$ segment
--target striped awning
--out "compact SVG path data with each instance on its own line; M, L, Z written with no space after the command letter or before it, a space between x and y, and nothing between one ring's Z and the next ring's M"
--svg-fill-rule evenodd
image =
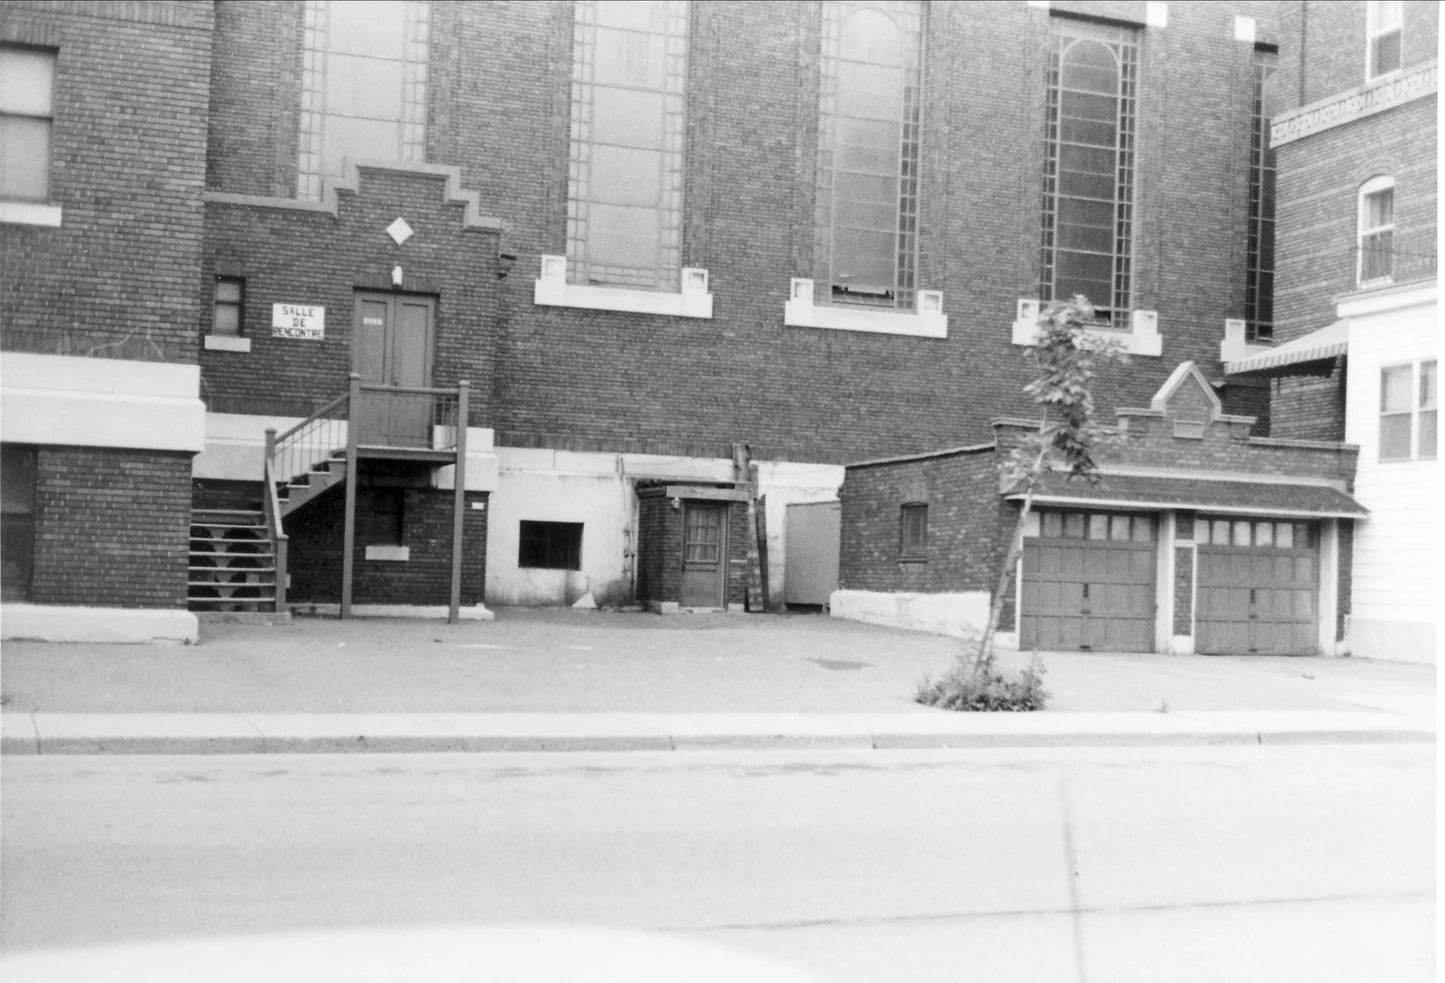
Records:
M1295 365L1332 359L1347 354L1349 319L1341 319L1326 327L1301 337L1247 357L1225 363L1224 369L1225 375L1266 374Z

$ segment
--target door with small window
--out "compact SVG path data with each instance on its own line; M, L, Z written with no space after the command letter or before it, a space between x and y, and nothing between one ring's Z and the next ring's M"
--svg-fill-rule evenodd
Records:
M726 576L727 504L706 502L685 502L684 507L683 568L680 603L682 607L723 608Z
M1254 519L1223 516L1199 516L1195 531L1198 560L1198 608L1196 616L1196 651L1202 654L1315 654L1318 650L1318 528L1316 523Z
M428 393L406 391L430 387L432 378L436 299L410 295L357 293L353 334L353 369L363 382L391 387L391 392L363 392L358 406L352 408L351 425L358 428L357 443L364 445L395 447L430 447L433 399Z
M1019 626L1021 647L1049 650L1148 652L1154 649L1156 528L1153 515L1078 511L1044 511L1032 516L1023 551Z

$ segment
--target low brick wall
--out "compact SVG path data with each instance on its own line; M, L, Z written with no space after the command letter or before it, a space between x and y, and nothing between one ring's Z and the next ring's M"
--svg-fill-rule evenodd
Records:
M59 446L41 446L37 452L34 559L30 598L34 604L185 609L191 493L190 454L124 449Z

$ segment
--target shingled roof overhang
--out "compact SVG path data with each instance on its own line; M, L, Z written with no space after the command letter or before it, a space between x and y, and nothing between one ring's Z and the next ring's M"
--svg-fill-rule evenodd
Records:
M1062 475L1053 475L1034 495L1034 504L1153 510L1189 510L1219 513L1311 518L1363 518L1369 512L1344 491L1327 485L1301 482L1264 482L1155 475L1105 475L1099 483L1067 479ZM1023 492L1005 492L1005 499L1022 500Z

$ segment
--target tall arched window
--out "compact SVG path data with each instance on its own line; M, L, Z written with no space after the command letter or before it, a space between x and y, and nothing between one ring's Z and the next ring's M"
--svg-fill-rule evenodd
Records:
M1132 31L1055 19L1048 80L1047 155L1045 178L1040 294L1043 300L1064 299L1080 293L1087 297L1102 320L1123 324L1130 308L1135 105L1138 51Z
M823 8L815 241L817 302L861 304L910 310L915 302L919 175L922 4L914 2L827 2Z
M1393 256L1394 220L1393 213L1394 179L1389 176L1377 176L1364 183L1359 190L1357 230L1357 280L1360 285L1387 282L1392 279L1394 268Z
M307 0L305 15L298 193L301 198L320 198L323 178L341 176L345 159L396 162L424 162L430 32L430 4L421 0Z
M567 230L568 272L572 283L676 291L681 270L688 10L685 1L623 2L616 0L582 0L575 8Z
M1255 54L1255 78L1250 185L1245 321L1248 342L1267 342L1272 340L1275 212L1275 152L1270 146L1270 128L1277 109L1277 56L1273 51L1257 50Z

